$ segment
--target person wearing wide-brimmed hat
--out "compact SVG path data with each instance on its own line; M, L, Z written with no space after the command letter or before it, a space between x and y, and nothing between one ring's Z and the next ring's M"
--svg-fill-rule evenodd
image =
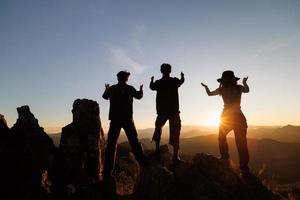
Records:
M203 87L205 87L206 91L209 96L220 95L222 96L224 104L224 108L221 116L221 120L219 130L219 146L220 150L221 158L229 163L229 159L228 146L226 138L227 134L232 130L234 131L236 143L239 155L239 160L240 168L243 175L249 172L248 161L249 163L249 155L246 136L247 132L247 122L245 117L241 110L240 104L241 102L241 93L249 93L249 88L247 84L248 77L243 78L242 85L238 85L237 82L240 78L236 77L233 71L227 70L222 73L222 77L217 80L220 84L219 88L211 92L207 85L201 83Z

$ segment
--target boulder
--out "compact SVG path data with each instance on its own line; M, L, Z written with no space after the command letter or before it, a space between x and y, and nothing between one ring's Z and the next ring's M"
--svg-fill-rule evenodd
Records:
M86 99L78 99L74 101L72 110L73 116L73 122L62 128L61 138L59 148L62 170L62 178L61 182L64 188L72 195L78 193L82 194L87 192L92 187L99 183L102 178L102 174L104 155L104 136L100 120L98 103L94 101Z
M172 154L169 151L167 146L162 146L160 156L149 153L149 167L143 168L139 171L138 180L135 189L135 199L140 200L183 200L187 199L192 200L217 200L236 200L240 199L251 200L274 200L281 199L280 195L275 194L263 185L259 179L254 174L249 174L246 176L241 176L236 168L230 166L225 162L211 155L201 153L194 156L191 162L182 163L177 166L173 166L170 163Z
M51 171L54 161L55 147L51 138L45 133L43 128L39 126L38 121L31 112L29 106L25 105L17 108L18 115L18 119L11 129L9 140L6 151L7 165L7 169L10 175L9 176L8 185L10 185L9 189L13 191L11 195L16 195L16 197L22 197L22 199L37 199L45 192L41 186L42 177L45 172ZM50 188L50 185L46 186Z

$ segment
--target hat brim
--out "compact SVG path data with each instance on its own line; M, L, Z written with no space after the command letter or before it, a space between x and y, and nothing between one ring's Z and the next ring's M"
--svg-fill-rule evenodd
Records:
M229 81L237 81L241 78L235 77L231 79L227 79L225 78L226 79L222 78L217 79L218 82Z

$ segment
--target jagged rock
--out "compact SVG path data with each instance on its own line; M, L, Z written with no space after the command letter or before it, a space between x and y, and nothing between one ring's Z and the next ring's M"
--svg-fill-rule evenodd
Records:
M8 127L5 119L3 115L1 113L0 116L0 155L2 155L6 147L8 141L9 135L9 127Z
M42 175L45 170L51 171L54 157L55 147L51 138L45 133L43 128L39 126L38 121L31 112L28 105L17 108L18 113L18 117L17 121L10 130L10 136L8 145L6 150L7 166L7 170L10 174L8 184L10 186L9 190L13 190L11 195L16 195L15 198L20 197L23 199L36 199L40 196L42 191L41 184Z
M147 168L142 169L139 178L139 183L136 189L136 199L141 200L186 200L184 199L195 200L203 199L210 200L236 200L240 199L253 200L271 200L280 199L280 197L274 194L264 186L258 178L251 174L244 178L239 175L226 164L212 155L204 154L196 154L191 162L183 163L170 170L170 166L164 166L171 160L171 154L165 150L161 152L160 161L155 160L155 157L150 157L150 161L151 165ZM165 146L164 149L168 149Z
M133 194L135 190L138 180L140 172L140 167L138 163L135 159L133 154L131 153L130 153L126 156L118 156L116 160L115 172L116 188L116 194L122 196L128 196Z
M9 129L7 125L6 121L3 115L0 114L0 156L1 160L0 169L0 185L3 187L0 187L0 194L5 194L8 190L7 184L9 177L8 171L9 167L7 164L7 160L8 156L7 154L7 150L9 139Z
M103 168L104 150L104 137L99 114L99 106L97 102L86 99L76 99L73 104L73 122L62 129L61 139L59 147L59 151L61 155L62 169L63 174L62 185L65 187L72 188L70 193L85 193L92 187L101 180L101 173Z

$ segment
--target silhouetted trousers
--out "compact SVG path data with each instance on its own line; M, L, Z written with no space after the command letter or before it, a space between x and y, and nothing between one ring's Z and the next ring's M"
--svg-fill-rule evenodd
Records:
M132 150L133 153L136 159L140 164L144 161L145 161L145 155L144 155L142 147L138 140L137 133L133 120L120 121L118 120L112 120L110 123L110 127L108 133L108 137L107 146L105 152L104 177L108 177L112 176L112 172L114 168L116 152L117 143L118 137L119 137L121 128L123 128L125 132L131 146Z
M169 144L177 148L179 147L179 141L181 126L181 121L179 112L174 114L170 115L158 115L155 122L155 128L152 140L159 143L161 141L162 129L162 128L169 119L169 135L170 133L169 140Z
M234 131L235 136L235 140L239 156L239 165L241 170L248 170L249 157L249 153L248 151L246 133L247 135L247 128L243 128L239 127L235 128L230 128L221 125L219 131L219 144L220 152L222 159L229 159L228 146L226 137L228 133L232 130Z

